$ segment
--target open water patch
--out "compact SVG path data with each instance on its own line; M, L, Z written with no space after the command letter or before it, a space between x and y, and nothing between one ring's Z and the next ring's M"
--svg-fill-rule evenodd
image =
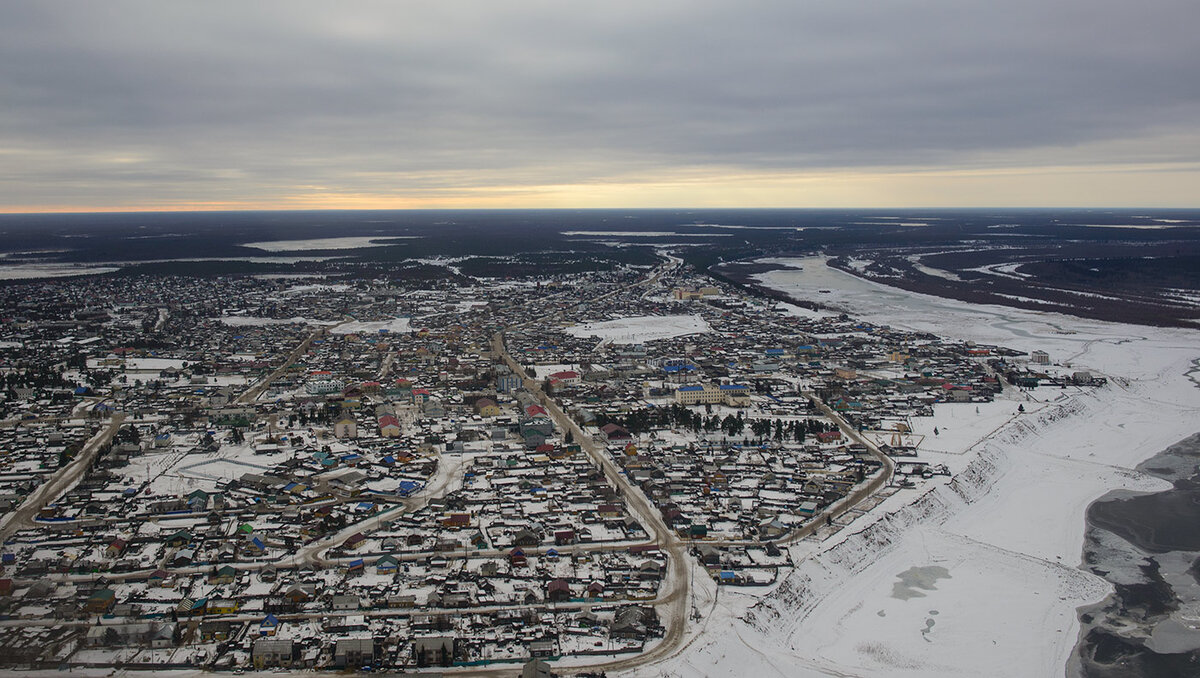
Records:
M898 581L893 584L892 597L901 600L906 600L926 596L922 591L936 590L936 585L939 580L950 578L950 573L946 568L939 566L915 566L897 575Z
M1068 673L1091 678L1156 678L1200 676L1200 432L1177 443L1138 466L1139 471L1170 481L1173 488L1156 493L1111 492L1093 503L1087 512L1083 567L1113 583L1114 593L1098 604L1080 608L1081 633Z

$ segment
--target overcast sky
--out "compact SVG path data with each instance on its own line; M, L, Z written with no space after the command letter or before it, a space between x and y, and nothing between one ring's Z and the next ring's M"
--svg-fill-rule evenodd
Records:
M0 4L0 211L210 208L728 206L1200 206L1200 3L1195 0L923 0L679 2L312 2L57 2L11 0Z

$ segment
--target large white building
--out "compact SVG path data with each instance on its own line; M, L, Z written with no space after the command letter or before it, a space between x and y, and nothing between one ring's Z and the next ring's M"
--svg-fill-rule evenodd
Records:
M305 384L306 391L311 395L323 395L333 393L340 393L343 389L345 385L342 381L334 379L320 379L309 381Z
M684 386L675 391L675 402L684 405L707 404L716 404L721 403L732 406L742 406L749 403L749 386L733 384L725 385Z

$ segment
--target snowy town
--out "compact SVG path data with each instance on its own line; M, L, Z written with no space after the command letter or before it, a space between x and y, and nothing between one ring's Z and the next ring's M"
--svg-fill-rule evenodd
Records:
M1105 380L1052 362L1045 352L1024 353L874 325L825 309L783 303L701 274L667 255L659 266L622 266L609 271L502 279L454 278L419 282L366 277L292 274L219 278L99 276L23 282L0 287L0 538L0 663L10 668L108 667L131 668L406 670L491 666L546 671L547 661L595 671L628 666L678 637L690 618L689 581L700 575L724 588L770 587L794 565L791 545L827 540L887 498L950 475L921 452L940 432L932 423L939 408L987 406L1002 391L1101 387Z

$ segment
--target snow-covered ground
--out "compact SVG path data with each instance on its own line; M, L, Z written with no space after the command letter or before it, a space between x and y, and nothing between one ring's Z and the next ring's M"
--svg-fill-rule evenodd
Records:
M296 324L309 324L313 325L326 324L332 325L337 323L326 321L319 321L296 316L289 318L273 318L250 316L223 316L217 319L225 325L237 327L252 326L262 326Z
M402 333L410 330L410 318L402 317L379 321L362 322L354 321L342 323L333 328L332 332L336 334L358 334L377 333L385 330L390 333Z
M292 295L316 292L345 292L351 289L350 284L340 283L323 283L312 283L296 285L291 286L281 293L285 295Z
M393 244L385 241L400 239L410 239L418 236L353 236L349 237L338 237L307 239L266 241L245 243L241 246L258 249L270 252L281 252L352 249L381 246Z
M576 337L595 337L617 344L634 344L712 331L711 327L699 315L674 315L672 316L637 316L598 322L585 323L566 328L564 331Z
M125 372L132 372L136 371L155 372L170 369L181 369L187 364L186 360L171 358L152 358L133 357L123 359L121 363ZM89 368L94 369L104 367L102 358L90 358L87 362Z
M1111 591L1107 582L1080 569L1086 506L1110 489L1159 490L1167 483L1131 470L1136 464L1200 429L1196 415L1200 408L1200 332L1124 325L990 306L978 306L887 288L826 267L821 257L787 261L804 268L760 274L764 284L832 305L868 321L1028 351L1045 349L1062 370L1086 369L1110 377L1109 385L1092 391L1038 388L1027 402L1018 391L976 413L973 405L942 408L920 428L940 427L942 434L926 440L921 458L950 466L955 478L901 491L823 543L802 542L791 548L798 567L757 603L723 595L711 606L697 597L698 606L711 612L702 632L672 658L631 673L646 676L1062 676L1078 635L1077 607L1100 600Z
M71 264L37 263L17 264L0 266L0 279L11 280L22 279L66 277L103 274L117 271L120 267L108 266L90 266Z
M561 235L567 236L608 237L619 237L623 238L634 237L662 237L666 236L681 237L698 237L703 238L714 237L728 237L733 234L707 233L685 233L670 231L611 231L589 230L573 230L571 231L560 231Z

